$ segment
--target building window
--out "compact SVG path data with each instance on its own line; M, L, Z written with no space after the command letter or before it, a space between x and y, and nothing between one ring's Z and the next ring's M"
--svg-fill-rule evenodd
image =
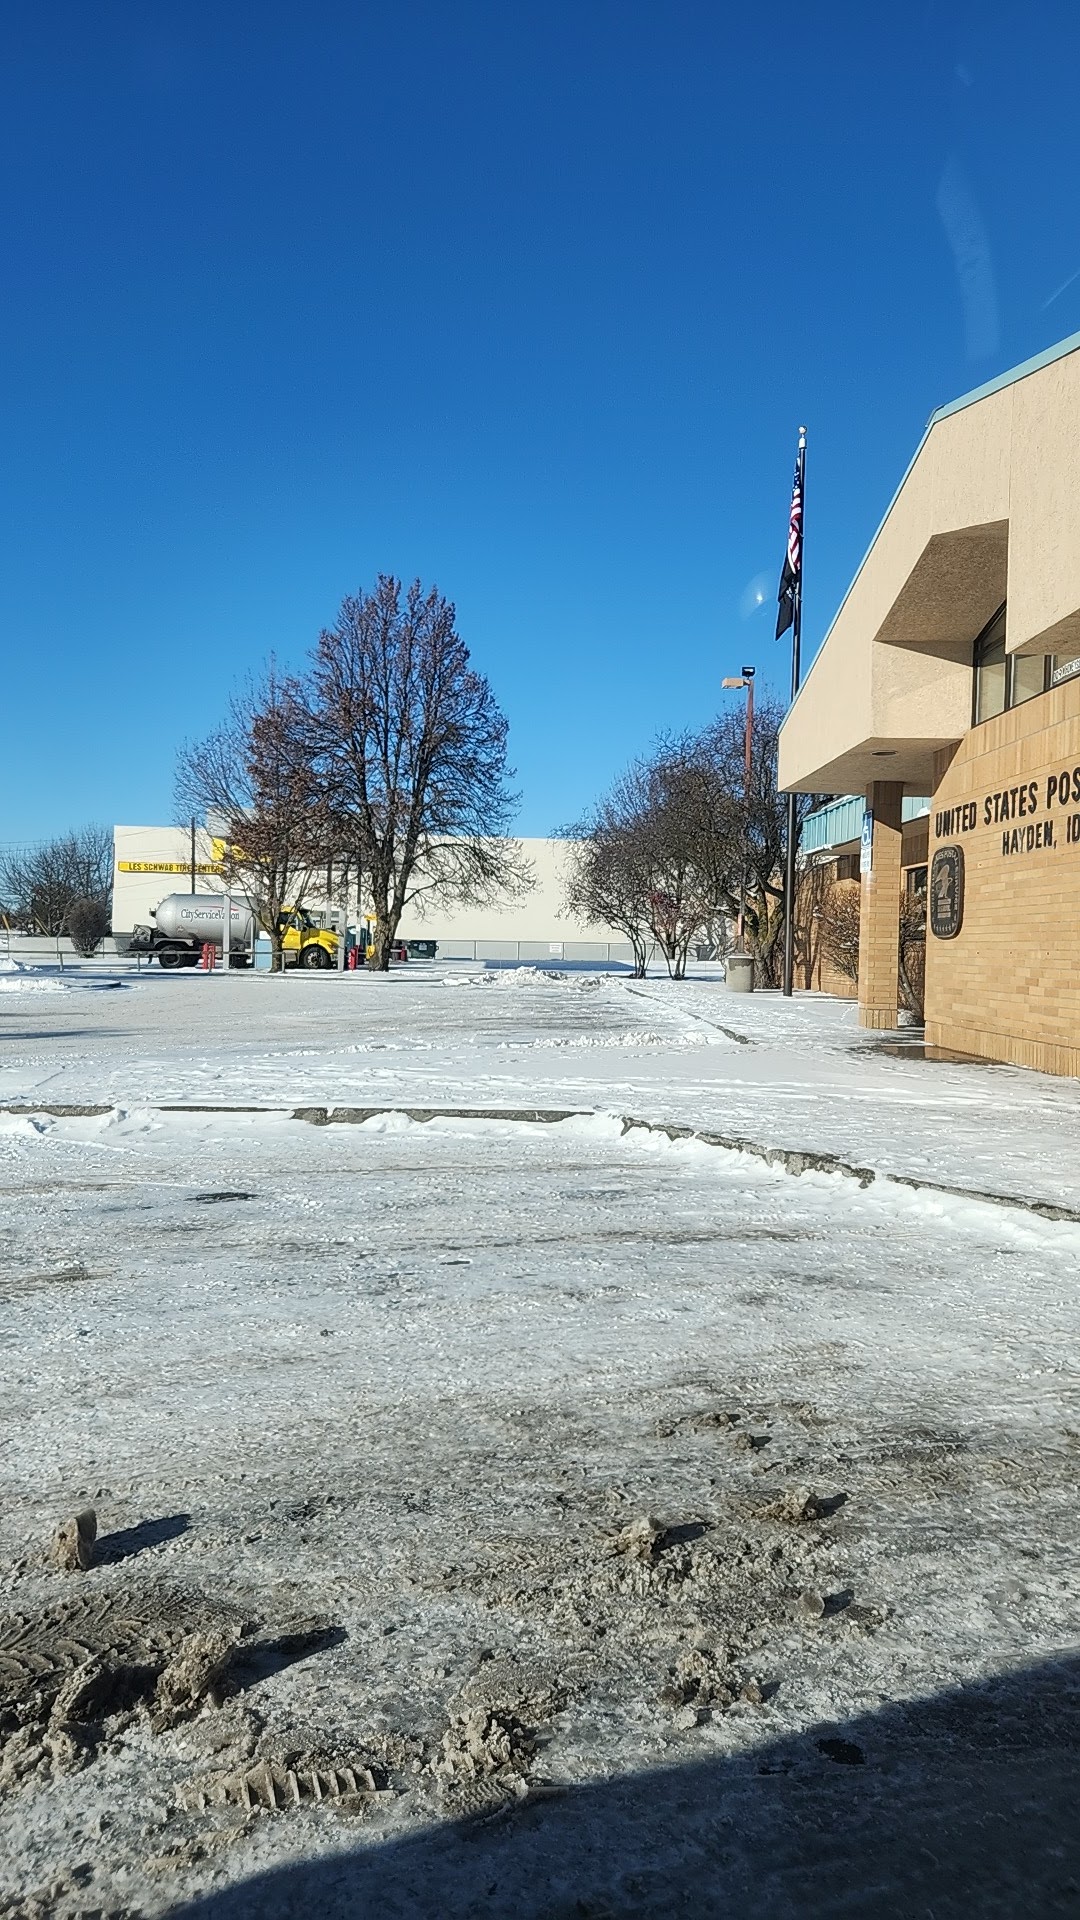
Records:
M1005 609L1003 605L975 644L974 662L975 674L974 709L974 723L979 724L1003 712L1007 704L1007 664L1005 650Z
M928 869L926 865L908 868L905 875L907 892L912 896L925 898L928 887Z
M1048 683L1048 669L1052 663L1047 657L1014 655L1009 662L1010 684L1008 706L1014 707L1046 690Z
M1047 690L1052 683L1054 660L1043 656L1005 655L1006 609L1003 605L976 642L974 653L974 685L973 724L979 724Z

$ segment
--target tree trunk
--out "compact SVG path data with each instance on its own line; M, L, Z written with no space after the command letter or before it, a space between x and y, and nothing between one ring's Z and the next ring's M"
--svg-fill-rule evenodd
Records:
M405 906L409 867L403 862L396 875L377 891L373 888L373 902L375 913L375 927L372 941L374 952L368 966L374 971L389 971L392 950L397 938L398 930Z
M660 946L670 978L676 978L675 967L677 957L677 947L675 941L667 934L663 932L656 935L657 941Z
M271 932L270 936L271 944L271 972L278 973L284 971L284 959L283 938L280 930L275 928Z
M389 899L384 892L383 897L374 899L375 923L372 935L373 952L368 964L370 970L389 972L391 953L403 909L396 899Z
M392 934L389 918L377 908L374 928L372 934L372 953L367 963L370 970L389 972Z

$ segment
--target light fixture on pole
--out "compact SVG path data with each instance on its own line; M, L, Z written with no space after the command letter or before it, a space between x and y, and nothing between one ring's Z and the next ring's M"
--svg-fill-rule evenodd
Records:
M747 695L744 743L744 807L743 860L738 927L738 946L745 952L746 895L749 840L752 766L755 667L743 666L740 677L727 677L722 680L722 689L745 690Z

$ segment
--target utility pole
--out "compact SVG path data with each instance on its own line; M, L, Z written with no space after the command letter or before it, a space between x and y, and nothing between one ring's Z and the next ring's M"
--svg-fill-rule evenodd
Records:
M722 679L722 689L745 690L747 695L744 740L744 788L743 857L738 928L738 946L745 952L745 930L751 794L754 707L754 666L743 666L740 677L730 677Z
M339 936L337 952L337 971L344 972L346 968L346 950L348 926L348 901L350 857L347 853L342 858L339 897Z
M190 822L190 891L193 896L196 892L196 818L191 815Z

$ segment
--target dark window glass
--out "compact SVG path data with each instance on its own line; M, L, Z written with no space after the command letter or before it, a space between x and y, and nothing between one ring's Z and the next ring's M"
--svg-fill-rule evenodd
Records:
M1005 611L1003 607L976 643L974 660L975 678L974 720L977 725L1004 711L1006 706L1007 666L1005 651Z
M1040 694L1052 684L1055 661L1044 656L1006 655L1006 609L1003 605L976 642L974 650L974 681L973 724L979 724Z

